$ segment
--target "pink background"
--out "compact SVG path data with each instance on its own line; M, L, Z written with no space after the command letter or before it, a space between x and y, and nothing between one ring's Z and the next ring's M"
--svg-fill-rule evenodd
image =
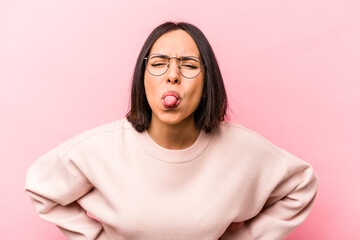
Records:
M30 164L43 154L63 141L85 130L123 117L128 107L130 81L136 58L145 39L153 28L166 20L189 21L198 26L208 38L217 56L226 84L231 110L231 121L243 124L313 165L320 179L320 186L315 204L309 217L288 239L294 240L307 239L317 240L360 239L359 225L360 221L360 129L359 125L360 119L360 1L352 0L250 1L170 1L128 1L0 0L0 142L1 154L0 185L1 189L0 222L1 239L56 240L65 239L57 228L39 218L24 190L25 173Z

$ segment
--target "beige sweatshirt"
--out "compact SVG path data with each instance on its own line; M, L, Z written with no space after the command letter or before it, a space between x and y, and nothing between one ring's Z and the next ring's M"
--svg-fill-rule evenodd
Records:
M210 135L202 131L196 141L191 147L181 150L169 150L157 145L146 132L138 133L125 118L84 132L58 146L37 160L28 170L26 182L26 191L31 198L36 210L42 218L57 225L69 239L104 240L118 240L122 239L139 240L213 240L220 239L224 240L276 240L283 239L308 216L315 197L318 185L317 177L309 164L271 143L261 136L247 129L243 126L224 123Z

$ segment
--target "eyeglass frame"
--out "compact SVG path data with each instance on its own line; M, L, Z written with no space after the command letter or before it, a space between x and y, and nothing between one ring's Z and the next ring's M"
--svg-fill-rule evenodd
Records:
M180 74L184 77L188 79L192 79L197 77L202 71L203 70L203 66L206 67L206 65L202 62L200 58L195 56L184 56L180 58L176 57L170 57L166 55L155 53L153 53L146 57L144 57L145 63L145 68L151 75L156 76L161 76L165 74L169 69L170 65L170 60L173 59L178 59L178 67ZM150 56L155 55L157 55L156 54L160 56L167 57L168 62L166 71L163 73L159 75L156 75L150 72L147 67L147 62ZM182 71L181 73L181 68L180 63L183 58L189 58L187 57L194 58L198 59L200 64L200 68L201 68L198 74L193 77L190 78L183 75Z

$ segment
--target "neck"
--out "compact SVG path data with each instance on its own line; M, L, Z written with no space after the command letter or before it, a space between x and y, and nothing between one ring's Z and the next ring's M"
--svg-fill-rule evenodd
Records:
M200 133L200 130L196 128L193 116L190 117L177 124L167 124L163 123L153 116L149 126L148 133L153 140L158 144L163 147L169 149L184 149L190 147L196 140Z

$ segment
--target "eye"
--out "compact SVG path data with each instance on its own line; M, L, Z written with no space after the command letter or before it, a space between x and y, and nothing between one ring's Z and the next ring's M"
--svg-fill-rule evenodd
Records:
M182 64L181 67L185 67L191 69L196 69L199 67L189 64Z
M168 64L164 63L152 63L151 66L154 67L160 67L165 66Z
M185 67L183 68L190 70L195 70L199 68L200 66L200 64L198 60L191 57L183 57L181 61L181 67Z

